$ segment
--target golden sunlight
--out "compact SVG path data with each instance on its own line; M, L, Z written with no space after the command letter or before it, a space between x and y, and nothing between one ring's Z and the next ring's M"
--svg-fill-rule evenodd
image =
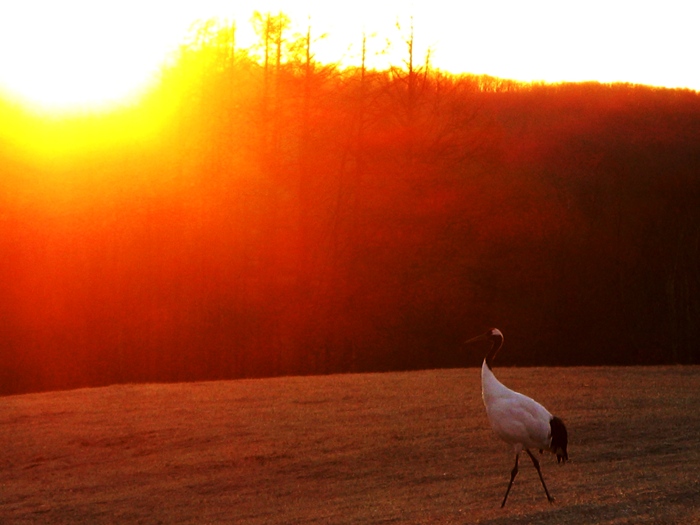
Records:
M69 0L45 1L29 0L4 6L0 18L0 89L6 98L17 100L31 109L44 113L65 113L100 110L132 98L149 86L169 54L181 41L190 21L180 11L166 10L165 2L93 2L85 0Z

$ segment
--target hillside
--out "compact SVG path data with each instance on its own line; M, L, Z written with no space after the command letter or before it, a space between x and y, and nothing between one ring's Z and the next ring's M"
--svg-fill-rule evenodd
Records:
M120 385L91 389L0 397L0 522L16 524L175 523L301 524L320 523L420 523L545 524L700 523L700 481L697 477L700 392L698 367L650 367L646 368L510 368L496 370L506 384L536 398L566 420L570 433L570 463L560 467L548 454L542 461L543 473L556 502L548 505L534 470L525 461L505 509L498 509L512 464L511 453L491 435L481 403L477 368L401 373L341 375L176 384Z

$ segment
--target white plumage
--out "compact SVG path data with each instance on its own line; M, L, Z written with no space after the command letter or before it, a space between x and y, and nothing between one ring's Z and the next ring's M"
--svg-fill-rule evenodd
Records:
M519 455L524 449L530 457L538 473L547 497L551 504L553 500L548 491L540 470L539 462L529 449L550 451L558 456L556 460L566 462L568 458L567 450L568 438L566 429L561 419L554 416L538 402L522 394L509 389L496 378L491 368L491 363L503 344L503 334L497 329L492 329L487 333L467 341L468 343L484 340L491 341L491 348L483 361L481 374L482 382L482 395L488 419L496 435L501 439L512 446L515 454L515 465L511 473L511 478L501 506L504 506L518 470Z
M482 367L482 394L489 422L497 436L514 447L516 452L526 449L542 449L549 448L551 438L549 422L553 416L543 406L532 399L524 395L509 389L499 382L484 360Z

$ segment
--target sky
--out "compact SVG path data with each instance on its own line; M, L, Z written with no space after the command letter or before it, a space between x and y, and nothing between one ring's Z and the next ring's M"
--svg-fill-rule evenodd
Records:
M618 81L700 89L700 70L695 65L695 55L700 46L700 34L695 27L696 9L693 2L634 2L613 0L578 2L563 0L507 1L501 0L487 1L415 0L411 2L393 2L395 11L413 12L416 39L420 47L434 47L433 60L438 67L454 72L482 73L522 80L570 81L597 80L605 82ZM371 25L373 32L390 26L396 17L388 10ZM363 15L369 19L374 16L371 2L366 2ZM335 16L335 23L342 25L344 20L354 20L351 15Z
M486 74L521 80L626 82L700 90L700 73L695 55L700 46L700 32L695 28L696 12L694 2L674 0L638 2L616 0L562 1L467 0L355 1L349 4L316 0L196 0L186 1L146 0L25 0L0 4L0 89L14 97L49 107L101 104L116 101L146 85L166 58L184 39L194 20L215 17L238 20L239 40L242 45L255 41L249 21L253 10L288 13L300 28L310 21L314 35L327 34L316 43L316 59L347 64L358 61L362 32L368 35L369 59L378 67L401 63L401 33L396 29L397 20L405 33L413 22L417 56L422 60L430 48L432 66L456 73Z

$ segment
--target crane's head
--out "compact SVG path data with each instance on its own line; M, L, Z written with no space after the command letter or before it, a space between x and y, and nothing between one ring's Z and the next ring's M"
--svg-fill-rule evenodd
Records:
M557 457L557 462L567 463L568 459L567 447L568 443L568 435L567 430L562 420L555 416L550 420L551 438L550 449Z
M498 328L493 328L481 335L473 338L466 341L465 344L469 344L481 341L491 341L491 348L485 358L485 361L488 367L491 368L491 363L502 346L504 338L502 333Z
M494 340L492 339L498 338L503 339L503 335L501 331L496 328L492 328L492 329L483 334L476 337L470 339L465 342L465 344L469 344L481 341Z

